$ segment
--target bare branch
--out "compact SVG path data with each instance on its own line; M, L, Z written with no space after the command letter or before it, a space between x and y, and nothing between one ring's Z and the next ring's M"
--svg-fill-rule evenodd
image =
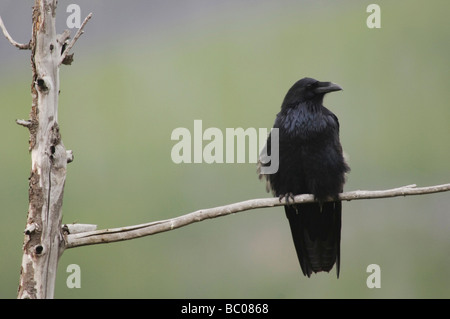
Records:
M59 63L59 65L61 65L68 55L68 54L80 36L84 33L83 29L86 24L92 16L92 11L85 19L81 25L79 29L72 40L67 46L61 56ZM66 33L64 33L61 38L62 39L66 40L68 38Z
M57 36L57 40L60 45L63 46L64 43L66 43L70 37L70 30L65 29L63 33ZM68 42L67 43L68 45Z
M67 162L68 163L69 163L73 162L74 158L73 151L71 150L66 150Z
M199 210L185 215L170 219L131 226L72 234L66 235L66 248L72 248L80 246L128 240L171 230L204 220L259 208L263 208L286 205L286 201L280 201L279 198L263 198L261 199L254 199L213 208ZM391 197L415 195L426 194L450 191L450 184L445 184L435 186L416 188L416 185L409 185L393 189L372 191L359 190L340 194L339 199L347 201L365 199L387 198ZM307 194L295 196L291 204L296 203L301 204L315 201L313 195Z
M94 231L97 229L97 225L93 224L82 224L74 223L72 224L64 224L63 227L68 233L72 234L85 232Z
M19 125L29 128L32 124L33 123L29 120L18 119L17 118L16 123Z
M24 49L23 50L27 49L27 50L31 49L30 43L24 44L19 43L17 42L11 37L6 28L0 15L0 27L2 30L4 35L12 45L20 49Z

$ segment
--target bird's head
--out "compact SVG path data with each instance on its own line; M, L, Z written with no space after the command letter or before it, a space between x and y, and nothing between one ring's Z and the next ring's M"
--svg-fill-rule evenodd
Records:
M344 90L340 86L334 83L330 82L321 82L312 78L307 78L307 77L298 81L289 89L283 102L282 107L294 107L300 103L310 101L314 103L322 103L324 95L327 93L335 91Z

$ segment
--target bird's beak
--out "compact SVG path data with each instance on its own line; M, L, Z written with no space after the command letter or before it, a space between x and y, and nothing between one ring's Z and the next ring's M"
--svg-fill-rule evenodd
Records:
M318 84L314 92L320 94L318 93L323 94L328 93L330 92L343 90L344 89L340 86L334 83L330 82L318 82Z

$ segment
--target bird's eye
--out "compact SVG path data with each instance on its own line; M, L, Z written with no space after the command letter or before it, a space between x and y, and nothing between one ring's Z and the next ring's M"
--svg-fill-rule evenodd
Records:
M318 81L316 82L307 84L306 87L306 89L311 89L317 87L318 83Z

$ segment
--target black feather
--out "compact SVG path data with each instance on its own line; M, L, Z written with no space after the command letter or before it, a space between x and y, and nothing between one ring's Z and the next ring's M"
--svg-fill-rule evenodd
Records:
M328 92L342 90L339 86L330 82L322 82L309 78L304 78L295 83L288 92L282 104L281 110L277 115L274 127L279 129L279 167L277 173L265 175L260 173L260 178L265 177L269 187L276 196L284 196L302 194L313 194L319 203L298 204L285 206L285 210L290 226L297 255L304 275L309 277L312 272L330 271L335 263L338 277L339 277L340 263L341 215L341 203L338 199L338 194L342 192L345 181L345 174L350 170L344 159L339 137L339 123L337 117L330 111L322 105L324 96ZM270 163L259 162L259 171ZM268 155L270 152L270 135L266 145ZM328 198L337 199L327 203Z

